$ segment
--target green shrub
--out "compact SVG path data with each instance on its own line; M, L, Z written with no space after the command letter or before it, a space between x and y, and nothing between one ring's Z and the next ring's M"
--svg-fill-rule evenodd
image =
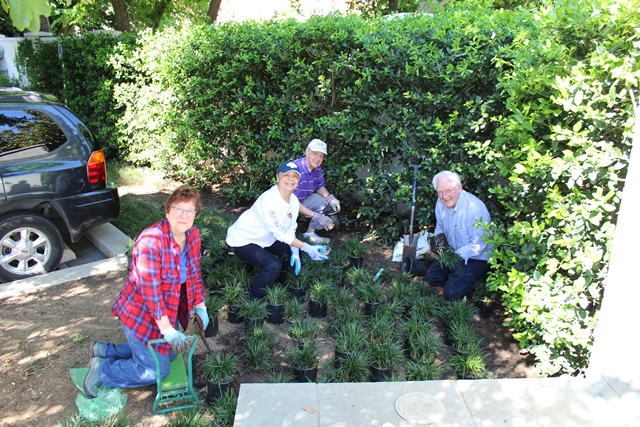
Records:
M516 338L522 347L531 350L539 360L539 366L544 374L577 373L586 368L609 261L611 245L630 148L633 114L630 103L632 87L637 86L640 69L637 50L632 46L638 34L630 22L639 18L638 9L629 2L591 2L575 0L545 10L523 23L510 46L504 48L496 61L500 74L499 88L508 102L494 140L485 148L501 155L492 162L499 175L489 192L500 207L490 231L496 248L490 262L493 268L488 281L488 290L500 294Z
M62 76L62 67L58 55L58 43L52 42L43 42L39 39L35 39L25 38L18 43L16 54L16 65L20 73L26 76L29 82L28 89L42 92L51 93L61 100L62 91L64 83Z
M69 107L92 131L96 139L100 142L105 153L109 158L119 155L116 143L118 139L118 131L115 125L119 118L125 111L125 106L118 102L114 92L118 81L118 70L122 65L117 63L115 53L121 51L129 52L135 41L135 37L129 34L124 34L115 36L105 33L87 34L81 37L61 37L59 42L62 52L60 63L64 86L60 92L61 98ZM124 76L125 80L130 77Z

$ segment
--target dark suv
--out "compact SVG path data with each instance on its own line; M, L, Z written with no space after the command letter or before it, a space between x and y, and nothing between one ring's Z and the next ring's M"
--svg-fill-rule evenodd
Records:
M120 204L117 189L107 187L104 154L86 126L63 105L49 95L12 88L1 88L0 93L0 177L2 185L0 189L0 281L6 282L56 270L64 252L63 235L68 234L71 242L77 242L89 228L111 221L119 216Z

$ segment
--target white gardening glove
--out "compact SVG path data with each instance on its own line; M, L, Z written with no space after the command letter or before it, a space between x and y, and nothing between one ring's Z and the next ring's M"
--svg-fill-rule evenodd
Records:
M323 245L310 245L307 243L305 243L302 249L305 252L310 256L312 260L317 261L322 261L328 259L328 248Z
M420 256L424 257L422 256L428 255L426 254L430 252L430 246L428 245L424 247L420 250L420 251L416 253L416 256L420 257Z
M323 213L315 212L312 217L312 221L315 222L319 223L325 230L329 230L333 229L335 225L333 221L328 216L321 214Z
M325 199L325 200L332 208L336 213L340 212L341 207L340 202L336 197L331 194L329 194Z

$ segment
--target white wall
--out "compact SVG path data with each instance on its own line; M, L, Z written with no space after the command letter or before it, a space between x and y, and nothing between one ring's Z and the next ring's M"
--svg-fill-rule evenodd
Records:
M25 76L21 76L18 71L15 61L17 48L19 43L26 38L31 39L37 38L44 42L57 42L57 37L53 37L51 32L30 33L24 33L25 37L7 37L0 35L0 46L3 50L3 56L0 60L0 70L6 71L9 78L19 78L21 87L28 85L28 80Z
M597 386L598 382L604 381L616 390L617 394L621 397L635 400L636 409L640 416L640 364L638 360L640 320L638 313L638 305L640 301L640 282L638 271L640 240L640 223L637 218L640 206L640 111L637 111L632 150L619 213L616 232L614 238L612 256L597 327L594 333L594 341L587 378Z
M20 78L17 68L15 64L15 53L17 49L18 43L24 38L18 37L0 37L0 47L3 50L4 54L0 62L0 70L6 71L10 78ZM23 82L27 82L23 80Z

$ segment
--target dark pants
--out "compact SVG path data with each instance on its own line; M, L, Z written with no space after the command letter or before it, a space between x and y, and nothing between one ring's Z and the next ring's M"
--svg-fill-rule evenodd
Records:
M239 247L230 247L231 251L244 261L258 268L259 271L251 286L250 293L251 298L257 299L262 298L265 294L266 289L272 287L278 277L282 274L283 276L288 271L291 253L291 247L285 243L277 241L270 246L263 248L255 244L251 244Z
M475 285L479 282L486 280L486 276L489 269L488 261L469 259L466 265L464 263L454 271L444 270L439 261L434 261L429 268L425 277L428 283L433 286L444 287L443 295L446 300L458 300L473 292Z

